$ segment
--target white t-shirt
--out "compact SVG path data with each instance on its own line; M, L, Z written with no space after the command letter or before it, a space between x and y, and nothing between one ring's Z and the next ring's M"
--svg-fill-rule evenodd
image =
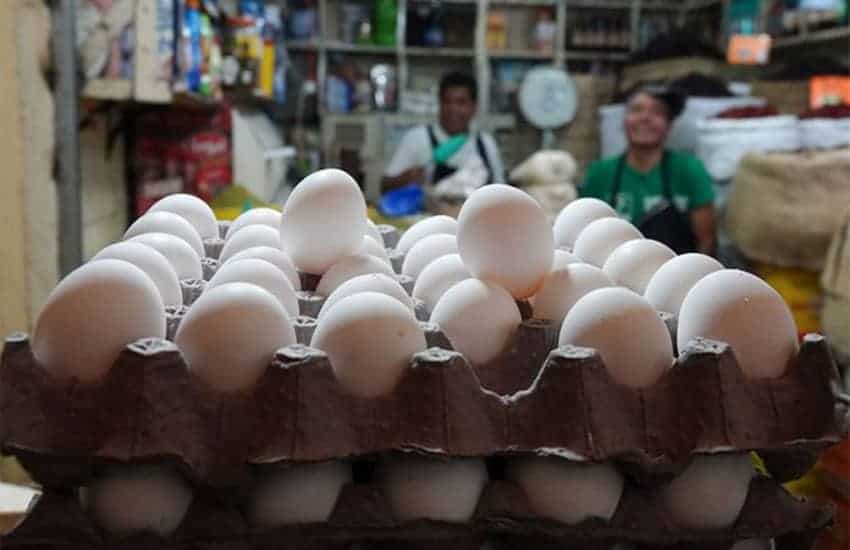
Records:
M421 125L410 129L402 138L384 172L385 176L394 177L409 169L417 167L428 167L433 165L433 149L427 126ZM492 183L505 183L505 175L504 168L500 154L494 138L488 132L473 132L462 148L449 159L445 164L457 168L463 167L468 155L478 155L477 138L480 134L492 175ZM438 124L430 125L439 144L450 138Z

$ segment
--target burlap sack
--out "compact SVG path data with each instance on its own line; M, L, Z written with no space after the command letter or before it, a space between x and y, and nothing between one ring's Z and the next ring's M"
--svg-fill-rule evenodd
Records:
M744 158L734 179L725 217L725 228L730 238L746 257L778 266L797 267L818 271L824 268L826 253L833 235L841 223L843 215L850 204L850 148L834 151L818 152L751 154Z
M821 317L823 330L829 339L839 360L850 364L850 209L848 207L841 222L832 239L821 278L821 284L824 290L824 304Z

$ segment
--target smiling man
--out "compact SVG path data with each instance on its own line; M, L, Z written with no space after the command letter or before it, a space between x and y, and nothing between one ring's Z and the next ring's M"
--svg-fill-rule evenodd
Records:
M679 253L696 251L712 255L716 247L713 185L710 177L701 161L689 153L666 150L665 144L673 122L684 108L684 97L672 91L657 87L644 87L633 93L628 100L624 126L629 148L624 155L596 162L589 167L585 182L580 190L581 196L598 198L611 204L621 216L637 226L645 236L665 243Z
M470 161L472 157L477 156L489 173L487 183L504 183L504 168L495 140L490 134L471 130L471 124L477 109L477 83L471 76L456 72L445 75L440 82L439 92L440 106L438 123L414 127L404 135L385 171L381 186L384 192L405 185L435 183L451 175Z

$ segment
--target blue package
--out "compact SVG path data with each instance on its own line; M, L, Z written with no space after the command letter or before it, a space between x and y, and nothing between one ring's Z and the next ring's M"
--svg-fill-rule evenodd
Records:
M383 215L390 217L398 217L416 214L424 211L425 193L418 184L411 184L383 194L379 206Z

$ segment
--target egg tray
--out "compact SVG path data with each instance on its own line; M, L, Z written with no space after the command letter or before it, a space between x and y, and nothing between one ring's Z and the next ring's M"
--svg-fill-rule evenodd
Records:
M142 534L124 538L111 537L100 530L80 506L73 492L50 491L43 495L29 516L8 536L0 541L4 548L20 550L41 547L87 550L139 550L143 549L242 550L276 548L331 550L355 548L477 550L485 547L508 550L542 549L613 550L618 543L631 542L635 550L666 549L729 550L736 540L775 538L776 550L809 550L819 531L830 523L832 510L791 496L772 479L755 477L737 523L731 529L694 531L680 528L671 522L656 492L627 483L619 506L611 522L592 518L572 527L554 520L537 517L531 512L523 491L513 483L493 480L485 487L473 519L464 524L424 520L402 523L395 520L379 487L373 483L353 483L344 487L328 523L290 526L272 530L260 530L250 525L243 514L240 498L214 491L198 492L178 530L166 539L153 534Z
M435 347L415 355L391 396L371 399L352 397L338 384L326 354L299 344L280 350L251 392L230 395L216 394L194 379L173 343L160 339L143 340L126 347L101 385L82 385L54 380L36 361L24 334L7 338L0 368L0 443L5 452L17 456L44 487L77 487L93 466L104 461L173 457L183 462L191 477L214 486L243 483L252 464L280 461L315 461L408 450L458 457L526 453L557 455L574 460L613 461L636 476L668 476L681 470L694 453L756 450L762 455L772 475L781 480L796 479L812 466L819 450L842 439L850 415L826 341L818 335L808 335L783 378L758 381L744 379L728 346L707 341L694 342L656 385L639 391L613 382L594 349L564 347L551 352L553 326L529 319L522 324L510 349L492 364L471 369L460 354ZM505 396L483 388L511 384L525 389ZM430 345L449 344L432 325L427 333Z

